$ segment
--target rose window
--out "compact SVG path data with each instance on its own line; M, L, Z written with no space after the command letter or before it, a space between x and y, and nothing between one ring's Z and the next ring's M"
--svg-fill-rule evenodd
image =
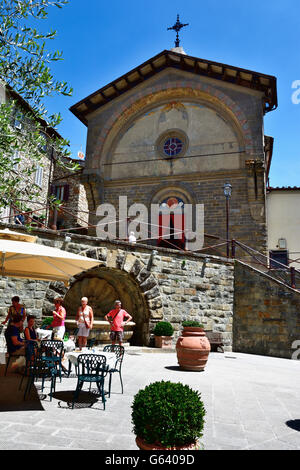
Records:
M166 140L163 146L163 151L165 155L170 157L179 155L182 152L184 144L179 138L175 137L171 137Z

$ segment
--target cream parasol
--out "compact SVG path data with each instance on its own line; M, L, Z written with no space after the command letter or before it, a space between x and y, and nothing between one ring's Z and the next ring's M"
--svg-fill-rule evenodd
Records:
M61 281L68 283L69 279L73 276L98 265L99 261L58 249L36 243L37 237L27 234L14 232L7 229L0 231L0 275L8 277L25 278L48 281Z

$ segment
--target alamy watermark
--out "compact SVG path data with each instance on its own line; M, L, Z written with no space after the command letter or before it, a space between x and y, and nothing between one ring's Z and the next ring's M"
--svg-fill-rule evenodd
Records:
M105 239L128 239L129 234L133 231L137 240L145 241L150 239L157 240L169 240L173 237L176 240L184 240L185 248L194 251L202 249L204 244L204 204L185 204L178 202L175 198L169 199L174 203L151 204L150 209L150 214L147 207L141 203L135 203L128 207L127 196L119 196L119 206L117 210L113 204L107 203L99 205L96 212L96 217L103 217L97 224L96 232L98 238Z
M300 352L300 340L295 340L292 344L291 348L295 350L292 355L291 359L294 360L299 360Z
M292 84L292 89L296 89L295 90L292 94L292 103L298 105L296 104L300 104L300 80L294 80Z

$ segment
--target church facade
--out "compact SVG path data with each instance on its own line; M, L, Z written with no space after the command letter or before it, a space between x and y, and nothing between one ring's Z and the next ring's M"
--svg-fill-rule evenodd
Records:
M120 196L127 197L128 207L142 202L148 209L150 218L152 204L169 205L169 201L175 201L183 206L202 204L204 209L205 246L217 245L228 238L237 240L259 251L266 252L267 246L266 211L266 180L272 155L270 150L269 139L264 136L264 115L277 108L277 94L275 77L189 56L178 49L166 50L74 105L71 110L87 127L88 131L85 167L82 176L88 199L90 224L96 226L99 221L96 212L99 205L110 202L118 211ZM163 224L158 216L157 220L149 220L147 243L162 245ZM229 209L227 214L224 183L230 183L232 187ZM159 226L158 237L153 240L151 236L151 224ZM179 248L185 248L184 235L176 241ZM185 220L182 225L184 234ZM226 227L226 215L229 221ZM174 247L174 241L168 248Z

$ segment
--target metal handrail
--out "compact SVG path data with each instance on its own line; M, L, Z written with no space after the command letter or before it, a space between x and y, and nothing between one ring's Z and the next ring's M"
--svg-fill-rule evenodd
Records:
M274 268L270 267L270 261L269 257L237 240L231 240L231 257L234 259L238 259L236 256L236 248L238 247L244 251L254 260L252 264L256 264L261 267L266 268L269 276L296 290L300 291L300 271L293 266L289 267L286 265L278 261L275 262L279 267ZM239 260L242 261L246 264L244 259ZM299 285L299 288L296 287Z

